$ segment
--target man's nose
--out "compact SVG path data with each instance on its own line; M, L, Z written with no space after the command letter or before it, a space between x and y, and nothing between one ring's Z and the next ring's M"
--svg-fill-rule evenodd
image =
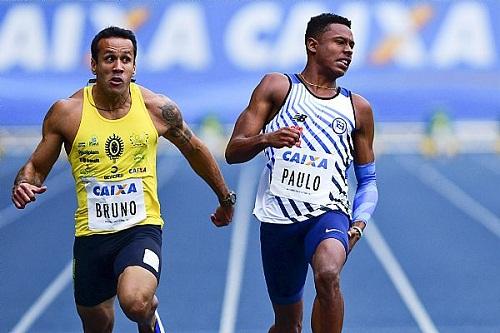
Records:
M116 60L113 67L113 71L118 71L116 72L121 71L119 72L123 71L123 64L120 60Z

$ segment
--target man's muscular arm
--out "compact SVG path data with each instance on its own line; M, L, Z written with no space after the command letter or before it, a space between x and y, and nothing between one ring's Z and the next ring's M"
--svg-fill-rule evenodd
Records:
M253 92L249 104L246 108L240 115L236 122L231 138L226 149L225 155L227 162L231 164L245 162L251 159L264 149L268 147L282 148L286 146L291 147L299 142L300 138L300 130L293 128L281 128L274 132L265 134L261 133L265 124L271 120L279 109L284 101L290 85L289 80L282 74L272 73L264 76Z
M195 172L205 180L217 195L221 199L225 197L229 192L226 187L219 169L215 160L209 150L199 138L193 134L191 130L183 120L180 110L173 101L169 100L160 107L162 116L167 128L163 136L173 143L181 152L186 158Z
M356 129L353 137L354 143L354 162L360 165L373 162L375 158L373 149L374 133L374 123L373 112L371 107L367 100L357 94L353 94L352 98L355 109L356 121Z
M352 248L361 235L376 206L378 199L378 193L376 181L375 160L373 148L374 132L374 126L373 113L370 105L365 99L358 95L353 94L353 103L355 108L356 118L356 129L353 137L354 145L354 168L356 177L358 184L353 203L353 227L349 231L351 246Z
M168 139L175 145L184 153L181 147L187 152L195 148L195 142L191 142L192 137L193 139L193 134L189 127L184 122L180 111L176 104L172 100L167 100L160 108L163 119L168 128L164 135Z
M162 120L166 127L163 136L173 143L181 152L188 161L194 171L210 186L217 196L220 203L229 195L229 191L216 161L207 147L191 130L183 120L182 115L177 105L172 101L165 97L162 102L160 107ZM231 221L234 207L230 207L219 207L212 216L212 222L218 226L226 225Z
M63 102L59 101L52 106L47 113L44 119L42 131L42 139L24 166L19 171L15 179L12 191L12 201L17 208L22 209L30 202L35 201L35 195L45 192L46 188L43 184L52 167L57 160L61 150L63 138L58 129L61 121L60 114Z

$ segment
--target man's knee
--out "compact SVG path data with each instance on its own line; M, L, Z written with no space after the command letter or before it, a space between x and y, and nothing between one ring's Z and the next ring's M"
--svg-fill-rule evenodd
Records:
M122 309L126 316L131 320L135 322L141 323L149 318L152 310L152 300L147 298L145 295L138 293L125 293L119 297L119 302Z
M140 267L128 267L119 277L117 292L120 305L123 311L128 318L135 322L140 323L148 322L156 309L158 302L154 294L155 294L157 282L155 276L150 272Z
M338 292L340 288L340 269L335 267L324 269L314 273L314 277L316 288L319 296L328 296L334 294Z

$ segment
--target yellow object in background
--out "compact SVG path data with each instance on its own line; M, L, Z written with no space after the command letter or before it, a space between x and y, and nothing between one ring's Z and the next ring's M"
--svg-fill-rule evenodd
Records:
M455 155L459 152L459 143L455 133L452 121L444 109L438 109L432 116L427 125L426 132L421 144L421 153L427 157L433 157L444 156L451 157Z

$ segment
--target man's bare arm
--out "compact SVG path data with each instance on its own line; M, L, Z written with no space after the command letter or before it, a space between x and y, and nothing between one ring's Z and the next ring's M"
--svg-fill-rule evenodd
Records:
M375 208L378 200L378 192L376 182L375 164L374 162L375 158L373 149L374 133L374 126L373 113L370 105L365 99L358 95L353 95L353 102L355 110L356 120L356 129L353 136L354 148L354 167L356 178L358 183L353 202L353 224L348 232L349 236L350 248L354 246L361 236L368 220Z
M353 93L353 102L355 110L356 120L356 129L353 137L354 147L354 161L358 164L366 164L374 161L373 140L374 142L374 121L372 108L366 99Z
M58 131L59 122L58 115L59 102L57 102L48 111L44 119L42 131L42 139L26 163L19 171L15 179L12 194L12 200L16 207L22 209L30 202L35 200L35 195L39 193L43 193L46 189L43 184L52 167L59 156L63 142L63 138Z
M236 122L231 138L226 149L225 156L228 163L240 163L245 162L251 159L264 149L271 146L277 148L286 147L290 147L297 143L300 138L300 132L292 128L283 128L271 133L262 134L263 126L272 119L283 103L290 85L288 80L284 75L275 73L265 75L253 92L248 106L240 115Z
M177 105L172 101L165 97L160 107L162 120L167 129L162 135L173 143L181 152L185 157L194 171L209 185L217 196L220 204L211 216L212 222L218 227L227 225L231 222L234 211L233 205L224 204L229 195L229 190L225 182L217 163L209 150L203 142L195 135L192 132L188 126L183 120L182 115Z
M189 127L183 120L182 115L177 105L172 100L167 100L160 108L163 119L167 127L167 129L163 136L173 143L181 152L186 158L195 172L202 178L203 178L216 194L220 200L224 199L229 192L219 168L212 154L203 142L193 133Z

